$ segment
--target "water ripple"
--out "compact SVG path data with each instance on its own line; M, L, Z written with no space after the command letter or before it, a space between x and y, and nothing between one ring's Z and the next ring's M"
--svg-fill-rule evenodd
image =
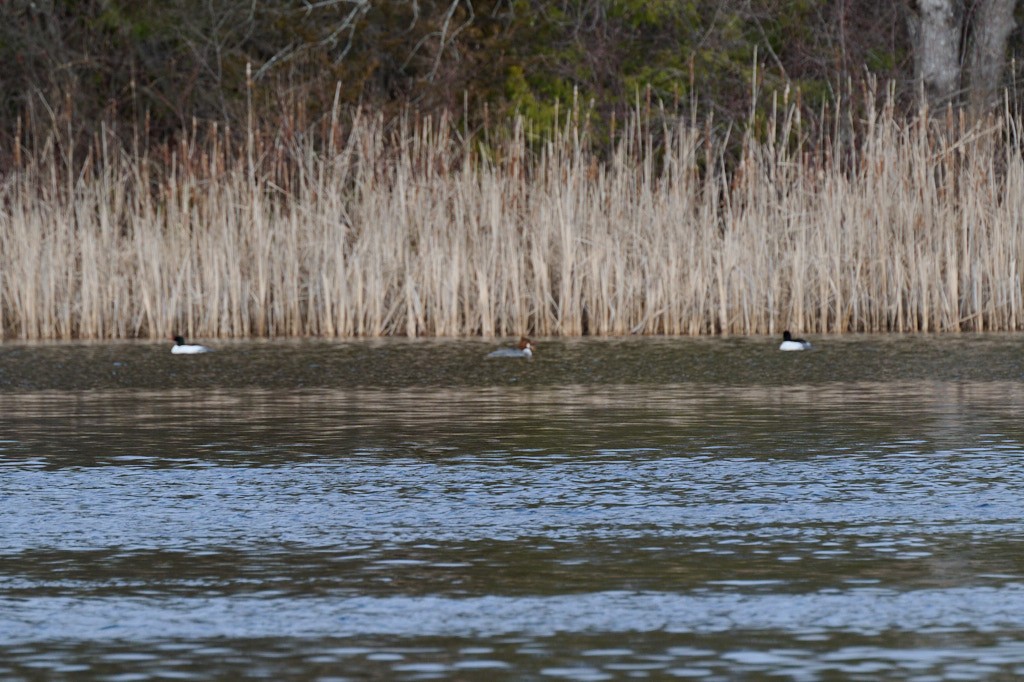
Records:
M905 679L909 674L956 678L1019 675L1024 606L1024 495L1023 383L1013 335L982 339L840 339L811 354L784 357L756 341L548 342L534 364L474 364L483 343L236 344L189 365L147 345L0 347L0 638L0 677L140 675L204 678L241 676L424 679L494 677L586 679L786 676L793 679Z

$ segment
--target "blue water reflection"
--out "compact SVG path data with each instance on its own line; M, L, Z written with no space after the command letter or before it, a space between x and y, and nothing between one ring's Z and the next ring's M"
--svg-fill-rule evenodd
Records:
M73 346L0 348L0 483L0 675L229 677L526 678L578 679L788 677L794 679L1016 676L1024 673L1024 563L1024 433L1020 421L1024 389L1008 356L1006 336L967 349L964 339L918 338L915 353L888 340L845 340L806 361L771 354L747 340L711 347L707 341L644 344L542 344L549 363L480 369L430 384L419 372L422 351L436 356L445 344L253 344L220 350L227 368L202 390L146 384L203 369L134 345L117 351L150 369L127 380L98 377L91 389L65 385L42 371L12 379L12 352L26 365L58 358L74 384L95 370ZM250 373L272 378L275 351L296 367L368 360L367 374L383 372L377 350L400 369L381 387L342 377L253 386ZM624 367L669 375L702 357L697 381L624 381ZM853 362L872 358L878 372L890 372L892 358L913 358L902 375L837 378ZM592 368L586 381L559 384L550 378L578 366ZM88 362L112 350L89 346Z

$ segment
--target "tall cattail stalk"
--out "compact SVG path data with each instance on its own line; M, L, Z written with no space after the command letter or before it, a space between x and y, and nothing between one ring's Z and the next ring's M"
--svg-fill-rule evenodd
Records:
M885 103L854 123L849 110L831 114L832 125L807 134L797 106L777 105L740 137L641 111L617 127L615 147L598 155L581 112L571 112L557 131L541 137L520 119L507 129L469 138L453 119L411 116L392 124L371 116L334 111L319 133L304 132L298 119L269 134L253 122L242 137L219 127L192 126L176 144L140 152L138 144L118 145L116 131L104 130L83 159L66 152L61 133L27 132L16 142L18 164L0 179L0 334L8 339L166 337L175 331L195 337L563 334L772 334L789 327L803 332L1005 330L1024 325L1021 273L1024 255L1024 164L1020 143L1021 117L1006 113L972 125L951 114L900 120Z

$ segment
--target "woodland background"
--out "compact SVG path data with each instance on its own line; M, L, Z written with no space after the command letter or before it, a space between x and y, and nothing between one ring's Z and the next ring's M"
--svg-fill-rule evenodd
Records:
M723 126L748 119L753 78L764 93L787 87L799 92L806 119L818 115L868 75L894 84L900 107L915 110L922 79L915 62L914 25L923 10L914 3L865 0L577 0L557 2L530 0L2 0L0 8L0 163L8 163L18 131L68 127L79 141L91 139L102 122L145 135L149 142L166 142L199 122L215 121L242 131L249 115L274 124L303 126L329 115L335 102L390 116L412 108L424 114L452 111L467 130L485 128L519 113L540 130L577 101L607 127L613 114L622 120L641 99L661 103L668 115L695 115ZM1022 66L1014 59L1023 47L1019 29L1008 27L1004 82L1014 90ZM955 22L968 28L980 2L951 3ZM955 51L965 57L970 30L964 30Z

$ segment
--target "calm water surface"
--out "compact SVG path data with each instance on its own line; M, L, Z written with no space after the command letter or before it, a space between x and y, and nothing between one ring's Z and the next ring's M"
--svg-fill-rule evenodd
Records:
M861 680L1014 679L1024 672L1024 336L864 337L821 339L810 353L779 353L774 339L542 340L535 361L482 359L494 345L477 341L221 342L209 356L171 356L167 343L0 345L0 679L194 679L256 677L275 679L725 679Z

